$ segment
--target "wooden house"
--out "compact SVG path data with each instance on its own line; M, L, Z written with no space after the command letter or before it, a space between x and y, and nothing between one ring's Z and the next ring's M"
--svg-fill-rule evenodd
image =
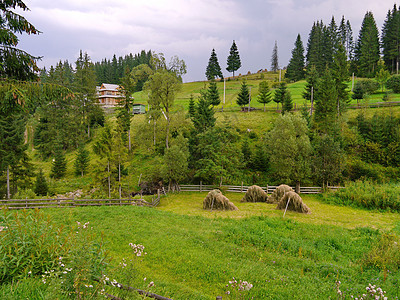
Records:
M98 100L99 104L103 106L110 107L117 106L119 101L123 98L124 98L124 96L119 85L113 84L108 84L104 83L99 87L97 88L98 94Z

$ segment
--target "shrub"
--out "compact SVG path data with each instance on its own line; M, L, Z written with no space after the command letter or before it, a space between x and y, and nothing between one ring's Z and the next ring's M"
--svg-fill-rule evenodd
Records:
M346 205L360 207L369 209L388 210L400 211L400 190L398 184L383 184L379 185L366 181L359 181L355 182L351 182L347 184L345 189L341 189L335 192L329 193L323 196L326 201L342 205Z
M386 86L387 88L392 90L395 93L400 93L400 75L394 75L387 81Z
M58 258L64 254L69 247L68 240L62 229L56 228L44 214L36 209L32 214L25 211L10 213L6 209L0 217L0 254L0 283L7 282L25 277L30 276L41 275L48 270L57 268Z
M359 86L364 94L366 93L371 94L375 93L379 88L379 83L376 81L372 79L363 79L356 82L355 87Z

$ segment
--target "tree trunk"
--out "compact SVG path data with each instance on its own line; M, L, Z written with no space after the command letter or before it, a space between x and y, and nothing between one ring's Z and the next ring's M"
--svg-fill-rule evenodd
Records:
M121 199L122 190L121 189L121 165L119 161L118 167L118 171L119 175L118 173L119 179L118 177L119 181L119 199Z
M88 138L90 138L90 124L88 121L88 131L87 129L88 134Z
M9 201L11 197L10 192L10 167L8 164L7 169L7 198Z
M300 192L300 181L297 181L296 184L295 189L295 191L298 195Z
M131 151L131 131L129 128L128 133L128 150Z
M266 112L266 106L264 102L264 112Z
M107 169L108 171L108 194L110 200L111 198L111 186L110 171L110 162L108 161Z
M167 116L167 121L166 136L166 149L169 149L169 138L170 122L169 113L167 109L166 108Z

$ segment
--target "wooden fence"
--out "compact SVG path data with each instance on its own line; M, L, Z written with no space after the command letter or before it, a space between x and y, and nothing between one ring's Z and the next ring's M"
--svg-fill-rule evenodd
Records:
M198 185L180 185L180 191L191 191L204 192L208 192L214 189L221 189L228 192L232 192L243 193L247 192L247 191L250 186L240 185L241 186L226 185L222 185L221 187L213 185L204 185L201 183ZM323 192L323 187L300 187L300 194L318 194ZM267 185L266 187L260 187L270 195L278 186L271 186ZM344 187L339 187L329 186L328 189L334 190L339 189ZM291 187L294 189L296 187Z
M153 207L157 206L160 202L160 193L155 197L153 197L152 202L148 202L142 199L81 199L67 198L45 199L22 199L0 200L0 209L4 207L11 209L25 209L44 208L55 207L66 208L86 206L124 206L129 205L144 206Z

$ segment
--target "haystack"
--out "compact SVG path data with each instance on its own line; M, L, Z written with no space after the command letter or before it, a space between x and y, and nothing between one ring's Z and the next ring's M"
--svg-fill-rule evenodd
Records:
M211 191L210 191L206 197L203 202L203 209L207 209L226 210L238 210L238 208L226 197L222 194L220 190L216 189L215 189Z
M286 192L294 191L293 190L290 186L282 184L283 185L278 186L270 196L268 197L267 202L270 203L279 203L279 202L282 198Z
M285 193L282 199L278 202L277 209L285 210L286 206L289 200L289 203L287 207L287 210L303 213L310 213L310 210L308 206L304 203L303 203L302 199L298 194L293 191L290 191Z
M242 197L241 202L266 202L266 201L268 197L267 193L260 187L256 185L252 185L254 186L249 187L243 198Z

